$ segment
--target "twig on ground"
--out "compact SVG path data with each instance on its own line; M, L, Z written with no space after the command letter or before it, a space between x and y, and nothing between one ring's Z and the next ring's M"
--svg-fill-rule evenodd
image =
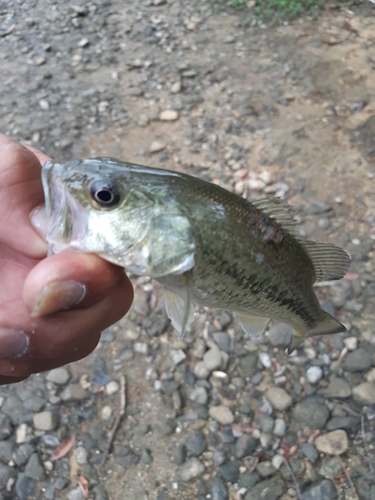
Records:
M301 491L298 484L294 473L285 456L283 454L283 462L289 473L292 479L297 495L298 500L302 500L302 496Z
M368 463L370 471L373 475L375 473L373 464L370 455L365 429L365 423L364 416L362 413L361 418L361 437L364 444L364 446L366 454L366 459Z
M349 406L336 399L332 399L332 401L339 405L346 410L346 411L354 416L360 417L362 415L358 412L357 412L349 407Z
M359 500L359 497L349 472L341 458L338 454L335 454L336 457L338 461L339 461L344 473L355 496L357 500Z
M122 417L125 413L126 401L126 383L124 375L121 375L120 383L121 387L120 386L121 391L120 396L120 408L113 426L110 433L105 451L100 465L103 467L108 457L109 451L111 447L114 437L120 423Z

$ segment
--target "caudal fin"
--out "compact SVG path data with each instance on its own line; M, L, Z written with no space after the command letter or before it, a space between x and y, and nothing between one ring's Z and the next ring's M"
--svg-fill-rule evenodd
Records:
M315 336L340 333L346 331L346 328L339 322L326 312L324 312L324 316L322 320L317 325L312 328L308 330L302 335L294 332L291 342L288 349L288 354L291 354L307 337L311 336Z

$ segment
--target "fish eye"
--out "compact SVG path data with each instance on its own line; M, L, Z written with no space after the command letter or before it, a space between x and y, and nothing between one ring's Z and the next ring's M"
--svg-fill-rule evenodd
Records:
M90 189L90 193L91 197L99 206L104 207L114 207L119 203L120 199L120 192L118 186L111 182L101 180L103 181L97 181L93 183Z

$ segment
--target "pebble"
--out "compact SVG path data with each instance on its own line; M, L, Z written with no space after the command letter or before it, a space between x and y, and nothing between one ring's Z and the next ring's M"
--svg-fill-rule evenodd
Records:
M107 420L111 417L112 413L112 410L110 406L106 405L103 407L102 407L100 412L102 420Z
M159 118L162 121L174 121L178 119L179 115L177 111L173 110L165 110L160 113Z
M337 493L336 488L333 482L328 479L319 482L313 485L306 490L302 495L302 500L335 500L337 497Z
M32 478L28 477L23 473L20 473L17 478L16 484L15 487L17 498L19 500L26 500L33 491L34 490L35 482Z
M306 377L309 383L314 384L316 384L323 376L323 370L318 366L312 366L306 370Z
M333 376L331 376L328 386L323 390L323 394L328 398L348 398L351 394L351 390L350 386L344 379Z
M362 348L359 348L349 353L346 358L344 362L344 368L349 371L353 372L358 371L364 371L368 369L372 366L373 362L373 358L370 352Z
M257 464L256 469L260 476L264 478L271 476L275 471L275 469L270 461L264 461Z
M272 345L280 347L285 347L289 346L291 339L293 335L293 330L291 326L284 323L274 323L269 329L268 333L268 337Z
M340 455L346 452L348 448L348 438L346 432L343 430L339 429L317 437L314 442L314 444L318 451L331 455Z
M204 434L200 433L199 433L189 436L185 441L185 445L188 451L194 455L198 456L204 451L206 447L206 443Z
M259 353L259 358L260 360L262 365L267 369L271 367L272 366L272 362L271 358L268 353L262 352Z
M70 491L66 496L67 500L84 500L84 494L81 488L79 487Z
M25 470L25 475L37 481L41 479L44 474L44 469L41 464L37 453L33 453L30 457L27 463Z
M339 461L336 457L332 457L324 460L323 460L321 465L318 471L319 475L320 475L328 479L333 479L337 476L342 472L342 467Z
M61 395L61 399L66 402L75 402L83 400L89 397L90 393L79 384L69 384L64 390Z
M312 444L308 443L303 443L300 447L301 452L310 460L310 462L314 464L317 460L319 458L319 454L317 450Z
M275 470L279 470L281 466L283 463L283 456L277 454L272 457L272 466L273 466Z
M348 337L343 340L343 341L345 345L349 351L353 351L357 349L358 342L358 338L353 336L352 337Z
M174 364L177 365L179 364L186 359L186 355L182 349L170 349L169 354Z
M203 361L204 365L207 370L211 371L215 370L220 367L222 361L221 354L220 350L216 347L212 347L212 348L205 352L203 356Z
M267 479L259 483L252 488L248 490L244 500L253 500L257 499L268 500L275 500L279 499L286 489L284 483L282 479L278 477L275 478Z
M87 463L88 457L88 451L83 446L79 446L74 450L74 454L76 461L79 465L83 465Z
M252 455L256 450L259 443L259 440L253 437L246 434L244 434L238 438L235 445L234 452L236 458L241 459L248 456Z
M370 405L375 404L375 384L372 382L364 382L352 388L353 399L358 402L364 405Z
M196 387L191 393L189 397L190 400L202 405L206 404L208 400L208 396L207 391L204 387Z
M105 390L106 394L108 395L112 395L119 391L120 387L119 383L116 381L112 380L106 385Z
M192 457L194 458L189 459L181 465L178 469L177 473L180 479L187 482L198 477L203 474L205 468L202 462L197 459L198 458Z
M278 387L271 387L266 391L265 395L268 400L272 406L275 410L284 411L291 406L292 402L292 398L287 392L287 391L282 388Z
M211 406L209 409L209 415L211 418L224 425L233 423L234 419L234 416L231 410L227 407L223 405L220 405L216 406Z
M328 419L329 415L329 409L316 398L312 396L306 398L302 401L296 404L296 405L293 409L293 418L297 421L311 429L319 429L323 428Z
M238 480L240 472L240 463L238 462L228 462L226 463L225 463L219 467L221 477L226 481L232 483L236 483Z
M53 430L57 427L58 423L58 419L57 415L50 411L45 411L33 415L33 422L35 429L45 431L49 431Z
M199 361L195 364L194 369L194 373L196 377L201 379L205 379L209 376L210 372L205 365L203 361Z
M370 371L365 374L365 379L369 382L375 382L375 368L372 368Z
M286 424L285 420L278 418L279 419L275 419L273 431L274 435L281 437L285 435L286 431Z
M228 500L228 491L226 486L220 478L216 477L212 479L210 491L211 495L211 500Z
M0 444L0 460L6 464L11 460L12 460L13 444L12 442L8 441L1 441Z
M48 372L46 379L58 385L65 385L68 381L70 377L70 375L67 369L63 367L59 367Z
M153 153L159 152L165 149L166 145L162 142L156 140L152 142L150 146L150 152Z

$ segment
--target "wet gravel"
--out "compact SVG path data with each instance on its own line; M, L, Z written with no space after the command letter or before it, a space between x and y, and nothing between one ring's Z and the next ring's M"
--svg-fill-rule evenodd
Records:
M210 3L154 0L121 2L114 0L69 3L39 0L14 3L6 0L0 7L0 56L3 78L0 84L0 130L41 149L60 160L103 154L198 175L245 196L276 195L295 205L300 231L307 237L343 245L354 259L347 279L321 284L315 289L324 308L347 326L348 332L328 338L310 338L290 357L284 352L292 333L288 325L273 323L259 343L245 337L229 313L198 308L193 326L182 342L164 313L160 287L147 278L132 277L136 292L134 305L127 317L103 333L98 349L85 360L0 389L0 499L82 500L86 482L90 499L168 500L339 499L375 499L375 369L374 162L374 62L371 52L375 22L374 11L367 6L331 11L318 21L306 19L284 26L268 27L256 21L251 6L239 14ZM101 465L121 401L121 373L126 377L126 410L115 435L107 460ZM72 445L63 457L54 460L54 452L69 441ZM361 35L340 28L345 20Z

